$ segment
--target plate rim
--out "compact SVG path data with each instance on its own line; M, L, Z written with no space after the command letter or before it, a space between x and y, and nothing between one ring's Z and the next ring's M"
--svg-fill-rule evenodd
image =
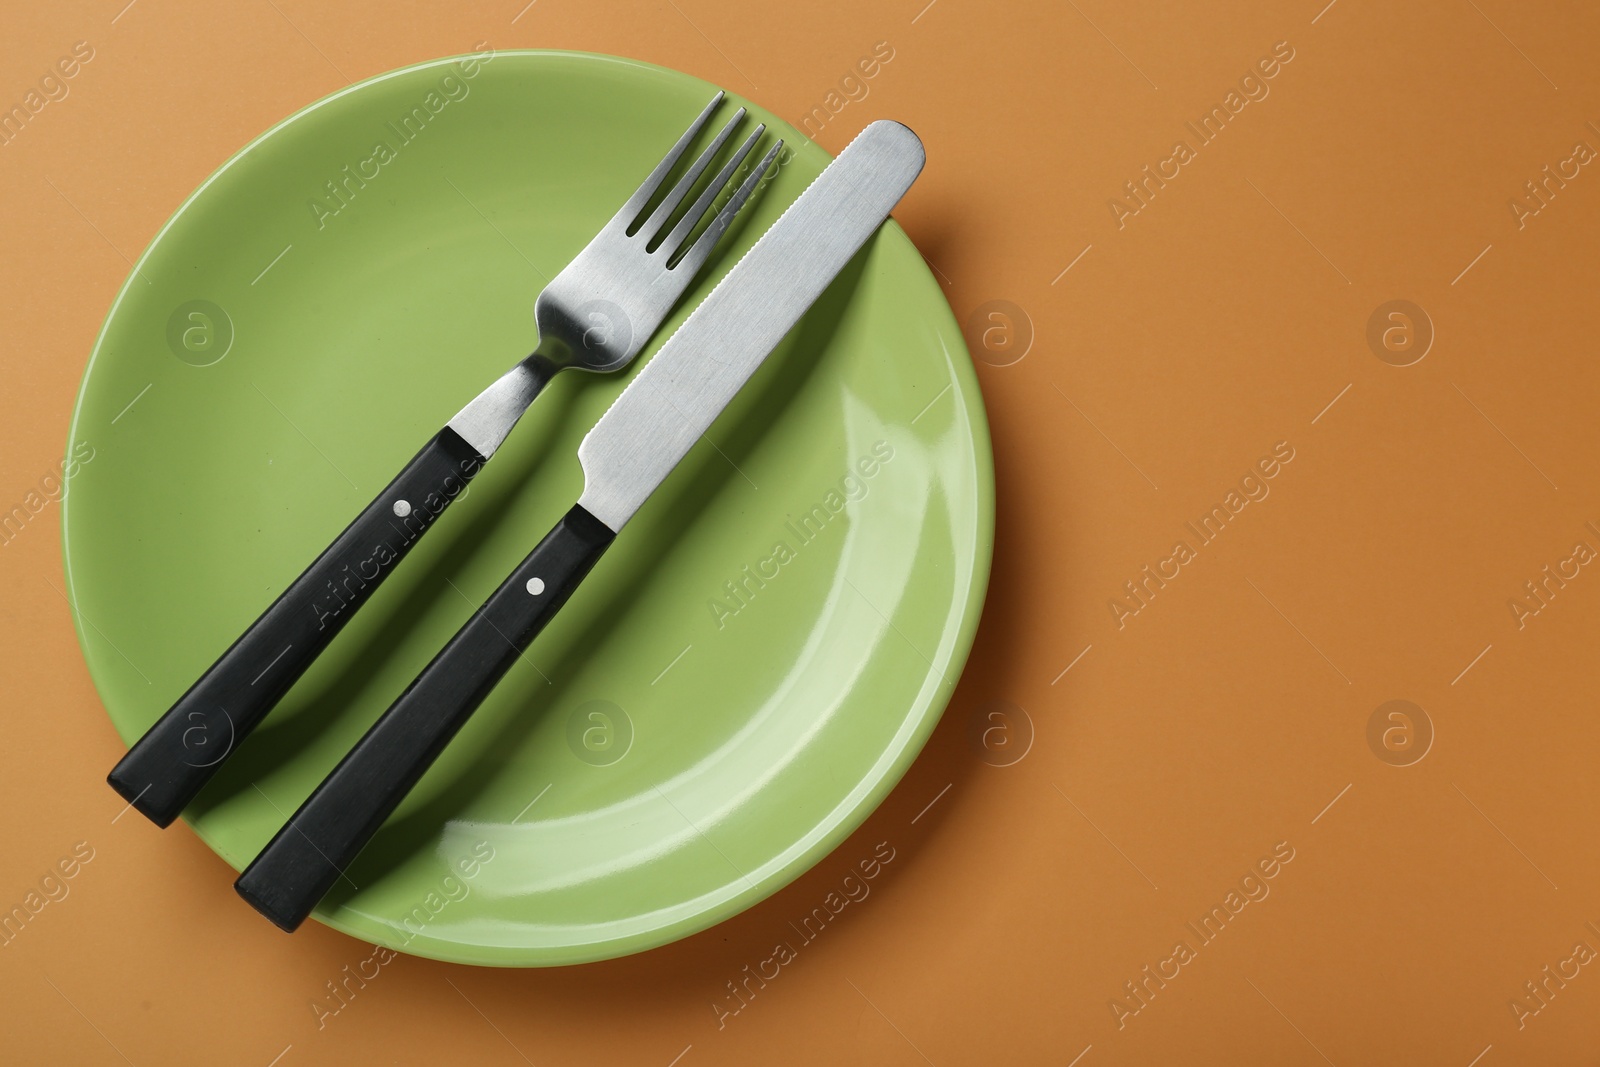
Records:
M914 243L892 216L873 240L900 242L924 264L918 282L937 296L934 330L944 344L946 361L971 430L976 497L976 548L960 621L944 667L958 679L945 689L936 689L919 710L914 698L899 721L915 715L918 723L885 771L847 812L796 857L712 907L650 930L607 940L555 947L471 944L422 932L406 940L402 948L392 943L396 928L357 913L351 918L317 908L312 918L348 936L408 955L467 965L522 968L577 965L640 953L690 937L750 909L804 875L864 825L904 777L947 711L973 647L987 594L992 567L995 517L995 486L992 442L975 365L952 307ZM68 428L66 455L82 440L79 434L91 378L114 320L153 251L207 190L268 139L345 96L393 78L474 58L482 62L483 52L469 52L434 58L378 73L312 101L270 126L228 157L186 197L148 241L107 310L83 370ZM80 651L104 713L120 741L128 742L104 697L95 658L91 657L85 618L79 610L69 534L70 492L63 493L60 512L62 565L71 616ZM702 84L710 91L722 88L692 74L640 60L603 53L556 49L491 49L492 58L554 59L619 64ZM832 159L832 155L774 112L784 140L804 141ZM182 819L207 847L232 867L232 858L183 813Z

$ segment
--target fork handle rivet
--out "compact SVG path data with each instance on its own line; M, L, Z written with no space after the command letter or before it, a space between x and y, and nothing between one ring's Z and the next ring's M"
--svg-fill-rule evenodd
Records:
M541 595L545 588L545 583L540 577L534 577L529 579L526 585L527 590L531 595L536 596Z
M404 499L399 499L394 502L392 509L395 515L402 518L407 516L412 512L412 507L408 501Z

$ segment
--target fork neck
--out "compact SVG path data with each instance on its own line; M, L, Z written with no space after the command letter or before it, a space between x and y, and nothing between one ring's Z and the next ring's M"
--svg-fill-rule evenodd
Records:
M451 419L448 425L485 460L491 457L527 408L549 382L566 364L559 361L560 352L552 356L541 339L541 345L474 398Z
M549 334L542 334L534 350L521 361L522 365L535 375L541 389L557 372L574 364L573 355L569 346L557 337Z

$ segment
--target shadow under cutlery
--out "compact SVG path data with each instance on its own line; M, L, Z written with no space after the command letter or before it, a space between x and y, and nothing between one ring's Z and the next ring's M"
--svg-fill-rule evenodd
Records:
M740 478L733 466L750 455L768 426L780 418L813 369L816 355L828 347L860 281L870 243L844 269L748 385L758 391L739 422L723 431L717 445L728 458L704 450L691 474L678 478L678 492L655 501L663 535L634 551L613 549L596 569L611 571L608 583L614 591L586 630L568 636L563 649L538 657L550 685L519 663L501 684L518 687L517 701L531 711L508 720L492 733L477 732L470 722L452 744L470 744L483 754L469 773L462 773L420 805L401 805L349 868L350 880L341 879L323 900L322 910L335 910L356 893L349 882L364 886L373 884L423 850L432 848L444 824L465 810L496 780L498 767L506 765L549 712L564 705L582 650L599 647L626 613L628 603L642 596L664 565L670 567L674 547L694 530L707 505L731 479ZM495 759L496 767L482 766L486 759Z

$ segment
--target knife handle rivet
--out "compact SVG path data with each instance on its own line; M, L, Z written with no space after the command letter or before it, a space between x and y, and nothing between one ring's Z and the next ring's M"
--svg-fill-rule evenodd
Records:
M545 584L541 578L533 577L528 580L526 587L530 594L536 596L541 595L545 588Z
M402 518L407 516L412 512L412 507L408 501L401 499L395 501L393 505L393 511L395 515Z

